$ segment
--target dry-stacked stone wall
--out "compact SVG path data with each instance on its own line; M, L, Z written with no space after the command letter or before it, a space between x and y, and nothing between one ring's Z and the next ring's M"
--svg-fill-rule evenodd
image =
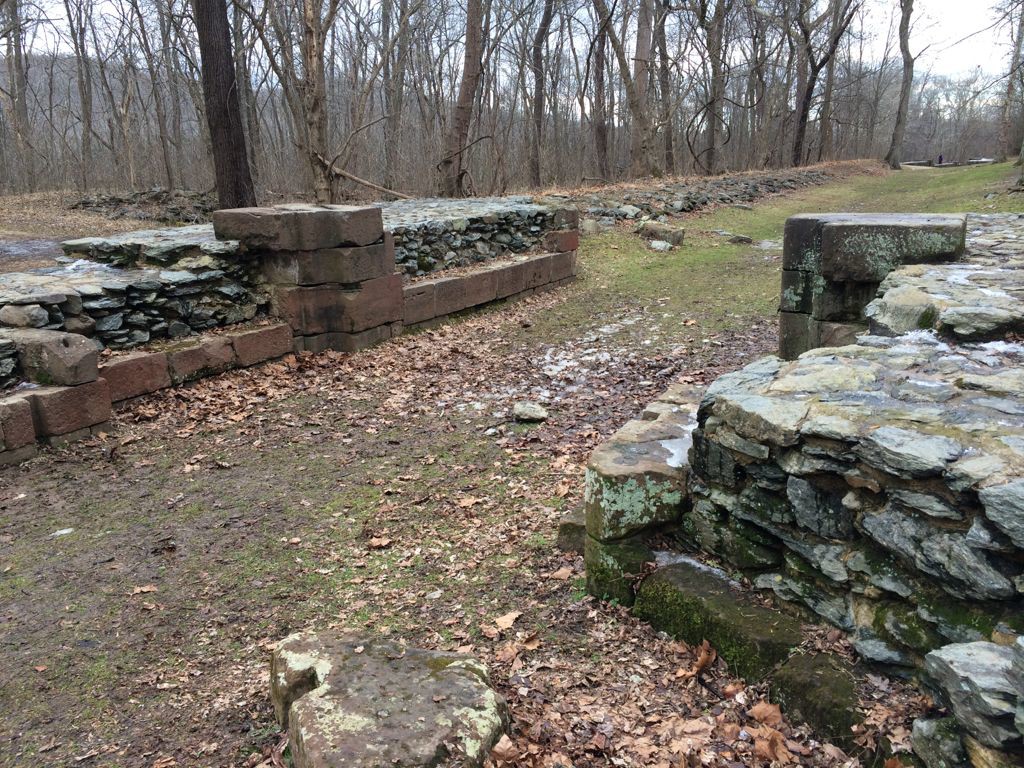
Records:
M707 638L728 662L746 675L791 679L803 632L793 616L843 629L862 659L921 678L952 716L946 720L919 720L914 729L915 749L926 765L1017 765L1024 757L1024 350L1014 334L1024 328L1024 223L1018 217L971 217L966 252L961 254L964 220L930 217L889 217L876 221L839 216L796 217L787 227L786 266L810 264L812 269L785 271L782 291L793 290L793 271L812 288L808 275L829 278L811 292L820 304L856 295L859 332L848 344L824 346L804 333L796 360L766 357L715 381L696 403L673 389L594 452L587 470L585 556L589 591L633 605L636 614L692 643ZM801 676L804 695L777 692L778 699L820 714L809 702L831 694L840 679L821 671ZM749 592L774 596L777 620L761 615ZM670 446L693 443L684 462ZM804 305L806 322L818 322L812 305ZM856 710L856 696L843 707Z

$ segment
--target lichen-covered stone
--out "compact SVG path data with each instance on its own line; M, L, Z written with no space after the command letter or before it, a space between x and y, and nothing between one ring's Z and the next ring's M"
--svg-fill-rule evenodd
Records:
M434 766L451 758L466 766L481 766L508 723L505 701L490 687L486 668L473 658L457 654L409 648L388 642L330 633L299 633L283 640L273 653L271 668L271 694L279 723L288 730L294 768L376 768Z
M850 665L837 657L827 654L796 653L772 673L769 691L772 699L778 703L790 721L804 721L814 728L819 737L844 746L852 746L854 735L853 727L859 724L858 709L859 702L854 675Z

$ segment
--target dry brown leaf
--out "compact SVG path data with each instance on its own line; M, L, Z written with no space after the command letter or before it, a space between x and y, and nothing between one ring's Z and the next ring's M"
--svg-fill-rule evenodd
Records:
M782 716L781 711L778 705L769 703L768 701L762 700L753 706L747 713L748 716L752 717L760 722L770 726L778 726L782 721Z
M510 629L518 618L522 615L522 611L512 611L495 619L495 625L502 630Z

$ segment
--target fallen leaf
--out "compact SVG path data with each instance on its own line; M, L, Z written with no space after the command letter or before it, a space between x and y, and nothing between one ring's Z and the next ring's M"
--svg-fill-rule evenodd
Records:
M503 630L511 628L515 622L523 613L519 611L512 611L495 619L495 624L498 628Z
M760 722L770 726L776 726L782 722L782 715L778 705L762 700L753 706L747 713L748 716L752 717Z

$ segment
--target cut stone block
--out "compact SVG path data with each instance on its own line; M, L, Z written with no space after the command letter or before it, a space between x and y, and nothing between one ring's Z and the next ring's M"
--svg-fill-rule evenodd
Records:
M167 355L162 352L137 352L107 359L100 368L100 376L107 381L110 391L111 400L116 403L156 391L171 386Z
M29 399L26 394L22 393L0 398L0 451L10 451L34 444L36 438L32 407Z
M568 251L566 252L553 253L551 256L551 272L550 276L551 282L556 283L571 278L575 275L576 267L576 251Z
M826 282L822 284L812 291L811 314L815 319L823 321L854 321L863 323L865 318L865 308L876 298L879 282Z
M389 768L399 766L427 768L451 761L460 765L480 767L506 727L508 716L505 700L490 687L486 666L473 658L458 654L409 648L377 640L356 638L334 633L298 633L283 640L274 651L271 664L271 695L279 724L288 730L294 768Z
M587 467L584 500L588 534L596 540L606 542L624 538L654 527L679 520L682 513L688 472L687 456L691 445L696 409L694 405L691 409L680 407L666 409L653 420L631 421L595 450Z
M272 252L261 257L261 269L266 279L272 283L298 285L319 285L331 283L352 284L388 275L395 271L394 254L386 248L385 243L377 243L363 247L333 248L316 251L290 252Z
M586 534L586 521L585 514L582 508L578 508L566 511L558 525L556 547L563 552L572 552L584 555Z
M237 240L249 249L264 249L278 251L311 251L347 246L367 246L383 239L383 222L380 208L336 205L288 204L271 207L232 209L215 211L212 218L216 237L225 240Z
M798 653L786 660L771 676L771 698L779 705L790 721L803 721L812 726L818 737L848 748L852 746L855 733L852 729L862 721L856 714L860 704L852 668L847 662L828 654L802 654Z
M300 341L302 346L296 350L314 353L321 353L329 350L350 353L371 347L401 334L404 326L400 323L392 323L356 333L332 332L297 338L296 341Z
M759 604L752 596L733 585L723 573L695 561L683 561L661 568L641 583L632 613L659 629L694 645L707 639L736 674L749 680L757 680L769 674L773 668L788 657L802 642L801 624L798 620Z
M780 302L780 312L810 314L813 306L813 294L814 276L812 272L797 270L783 270L782 275Z
M576 251L579 245L579 231L575 229L570 230L550 232L545 235L544 242L544 249L553 253Z
M403 302L402 279L398 273L362 282L357 289L341 291L339 298L334 324L325 330L349 333L357 333L398 321L403 320Z
M526 285L528 262L520 260L512 262L498 264L494 268L496 287L495 295L497 299L502 299L521 293L526 290Z
M818 328L817 324L809 314L783 311L779 313L779 356L784 360L794 360L805 352L818 346L817 332Z
M817 347L841 347L856 343L857 337L862 334L867 332L867 326L860 323L849 322L845 323L839 322L815 321L817 325Z
M182 349L168 351L167 355L171 381L176 384L229 370L235 366L236 358L230 337L218 336Z
M45 387L29 391L27 396L31 403L36 434L37 438L63 435L106 423L111 416L111 402L109 389L105 380L99 379L92 382L71 387Z
M532 257L526 262L525 285L525 289L538 288L551 282L551 254L543 255Z
M838 214L823 220L821 236L821 275L833 281L880 282L896 267L906 264L937 263L959 259L965 251L966 219L965 215L877 215L873 214L855 215Z
M435 305L435 281L423 281L425 282L413 283L403 287L403 322L407 326L433 319L437 315Z
M326 286L294 287L277 287L271 293L271 312L289 324L296 335L311 335L340 330L340 307L342 290L339 286L330 285Z
M821 244L821 216L817 214L803 214L790 217L785 223L784 234L783 270L797 270L816 274L820 272Z
M2 329L0 333L0 339L7 339L15 343L18 351L22 371L29 380L46 385L71 386L94 381L98 375L98 352L96 344L81 335L48 330L30 329Z
M586 573L586 584L588 593L601 599L614 600L625 606L632 606L636 597L633 586L644 574L648 564L655 562L655 556L642 537L634 537L620 541L602 543L587 534L584 543L584 557Z
M253 329L232 334L230 338L236 354L239 366L246 367L270 360L282 357L293 352L293 336L290 326L282 323Z

